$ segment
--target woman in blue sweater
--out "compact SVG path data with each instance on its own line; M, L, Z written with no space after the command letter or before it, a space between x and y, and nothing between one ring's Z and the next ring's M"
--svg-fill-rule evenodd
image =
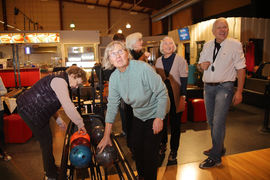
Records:
M105 121L106 123L104 136L98 146L101 153L106 145L112 145L110 137L112 126L118 111L118 106L121 98L133 108L134 118L132 122L131 136L134 149L135 160L138 173L140 179L154 180L157 178L158 158L159 145L161 140L161 131L163 128L163 120L169 109L169 100L166 87L159 75L154 70L151 66L144 62L140 61L129 60L129 54L124 44L120 42L112 42L106 47L103 62L104 69L110 69L116 66L116 70L111 75L109 82L109 90L107 110Z

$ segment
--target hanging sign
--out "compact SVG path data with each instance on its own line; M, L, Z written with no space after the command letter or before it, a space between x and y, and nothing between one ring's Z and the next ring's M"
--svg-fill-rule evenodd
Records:
M181 40L190 40L189 30L187 27L185 28L178 29L178 33L180 41Z
M0 33L0 43L2 44L19 43L55 43L60 42L60 40L59 33Z

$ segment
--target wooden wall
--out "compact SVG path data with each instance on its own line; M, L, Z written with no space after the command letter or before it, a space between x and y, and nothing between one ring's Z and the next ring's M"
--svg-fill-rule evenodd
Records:
M227 18L229 26L229 33L228 37L234 38L239 40L243 44L251 38L256 39L264 39L263 50L263 57L262 62L270 62L270 51L269 53L270 46L270 19L256 18L243 18L237 17L235 18ZM199 23L189 26L190 36L190 41L180 42L177 30L170 31L168 34L172 37L179 46L179 54L183 55L181 47L183 47L183 43L190 42L190 63L193 64L197 61L197 44L196 42L200 41L204 41L206 42L214 38L212 31L212 25L215 19L210 20Z
M270 51L269 53L270 47L270 19L256 18L241 18L241 42L247 42L250 38L257 39L264 39L263 56L262 62L270 62Z
M39 23L43 26L44 30L60 30L59 15L59 5L58 1L48 1L44 2L36 0L6 0L7 21L9 25L15 26L20 29L23 30L24 26L24 17L20 12L16 17L14 14L14 8L16 7L32 20ZM25 23L26 27L26 30L29 30L29 22L27 19ZM0 12L1 19L3 19L2 8L2 3L0 3L1 7ZM2 31L4 26L0 26L0 30ZM31 30L33 30L33 26L31 23ZM12 31L12 28L8 30Z
M191 7L187 8L184 9L172 15L172 28L171 30L179 29L188 26L192 25L193 21L196 19L201 19L228 11L237 8L247 5L251 4L251 0L229 0L225 1L215 0L204 0L199 3L198 3ZM163 26L159 26L157 27L162 29L160 29L153 31L152 30L153 35L156 35L163 32L162 27ZM161 21L158 22L161 23Z
M6 0L7 14L8 24L15 26L23 30L24 24L23 15L19 13L20 14L14 17L14 8L16 7L20 10L34 21L40 23L43 27L44 30L60 30L60 24L59 1L50 1L28 0ZM99 30L101 35L108 35L108 12L107 8L100 7L96 7L92 8L86 5L67 2L63 2L63 7L62 11L63 15L63 24L64 30L70 30L69 26L71 22L74 22L76 26L75 30ZM122 10L111 9L110 17L111 25L111 34L115 34L120 27L123 31L123 34L127 35L134 32L141 32L145 36L149 36L149 15L144 13L130 14L128 11ZM0 19L3 19L2 14L2 3L0 3ZM132 27L129 29L125 28L126 23L130 23ZM29 30L28 27L29 22L26 22L26 30ZM3 31L3 26L0 26L0 31ZM31 30L33 30L33 26L31 26Z
M177 13L172 16L172 29L179 29L192 24L192 8L189 8L185 9Z
M158 22L152 22L152 35L157 35L162 34L162 29L163 31L162 26L162 22L160 21L156 21Z
M228 0L224 1L220 0L204 0L203 5L203 16L204 18L207 17L222 13L233 9L241 7L247 5L251 3L251 0Z

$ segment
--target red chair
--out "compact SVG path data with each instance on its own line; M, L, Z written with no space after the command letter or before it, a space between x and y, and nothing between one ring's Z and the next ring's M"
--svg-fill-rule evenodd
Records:
M10 114L12 115L4 116L4 126L5 142L8 143L24 143L32 137L32 132L25 122L22 119L18 114Z
M189 103L185 102L185 109L183 113L182 114L181 119L181 123L186 123L187 121L188 112L187 114L188 111L188 104Z
M206 116L206 112L205 108L204 99L190 99L191 103L190 108L191 106L191 111L189 115L192 117L190 117L192 121L197 122L203 122L207 120Z

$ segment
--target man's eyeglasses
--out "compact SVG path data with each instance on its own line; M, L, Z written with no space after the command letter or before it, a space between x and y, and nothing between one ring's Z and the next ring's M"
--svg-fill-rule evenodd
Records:
M123 55L125 52L125 50L121 49L123 50L119 50L115 52L111 52L109 55L113 58L117 57L117 55Z

